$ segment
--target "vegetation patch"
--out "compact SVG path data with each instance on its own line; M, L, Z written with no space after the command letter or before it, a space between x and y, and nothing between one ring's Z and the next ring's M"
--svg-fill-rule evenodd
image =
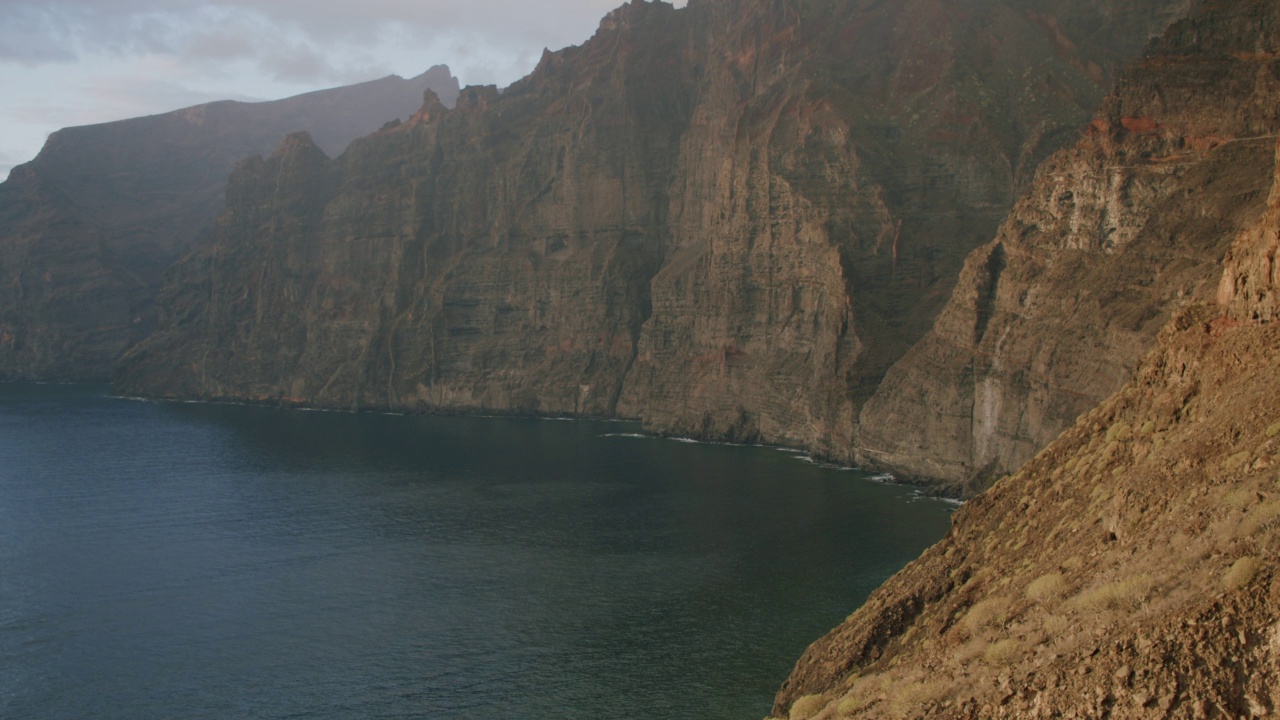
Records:
M884 695L883 689L886 683L886 678L880 674L856 679L849 690L836 707L837 713L842 716L852 716L874 703Z
M1246 586L1254 577L1261 564L1259 558L1251 556L1245 556L1236 560L1223 576L1222 583L1227 590L1234 590Z
M1248 451L1240 451L1228 457L1223 463L1225 468L1230 471L1236 470L1243 466L1251 458L1252 454Z
M926 707L942 701L951 696L954 690L954 683L943 680L921 680L904 683L896 688L889 702L890 713L899 717L915 714Z
M1133 611L1139 609L1148 599L1154 586L1154 581L1150 576L1142 574L1114 582L1082 592L1074 599L1074 604L1081 609L1096 612L1111 610Z
M984 640L980 638L974 638L957 649L953 656L956 661L960 663L967 663L983 655L988 647L988 643Z
M1018 640L1010 638L998 641L988 646L983 654L984 661L989 665L1001 667L1013 664L1021 656L1022 646Z
M1056 638L1061 638L1070 629L1071 625L1070 621L1066 617L1059 615L1049 615L1044 618L1041 624L1042 629L1050 636Z
M840 701L837 707L837 713L842 716L847 717L852 716L870 704L871 699L865 696L850 694Z
M1256 501L1258 497L1256 491L1248 488L1238 488L1227 493L1223 499L1223 504L1238 509L1243 510Z
M829 701L826 695L818 694L811 694L802 696L793 703L790 710L788 720L808 720L823 710Z
M1066 585L1063 574L1055 572L1043 575L1030 583L1025 590L1027 598L1043 603L1059 599L1064 593Z
M1109 443L1116 442L1122 442L1129 439L1132 435L1132 428L1127 422L1121 421L1111 426L1107 431L1106 438Z
M1273 529L1280 525L1280 500L1270 500L1253 508L1246 516L1241 528L1242 535L1252 535L1260 531Z
M978 637L987 628L1003 624L1004 614L1010 605L1007 599L1000 597L994 597L982 601L974 605L965 616L962 623L969 631L971 636Z

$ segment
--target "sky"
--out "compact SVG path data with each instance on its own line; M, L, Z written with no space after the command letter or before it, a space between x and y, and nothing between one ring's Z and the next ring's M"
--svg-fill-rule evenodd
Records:
M7 177L10 167L34 158L48 134L62 127L95 123L164 112L218 99L265 100L392 75L412 77L439 63L447 64L464 85L489 84L504 86L532 71L544 48L556 49L582 43L594 32L601 18L621 0L0 0L0 179Z

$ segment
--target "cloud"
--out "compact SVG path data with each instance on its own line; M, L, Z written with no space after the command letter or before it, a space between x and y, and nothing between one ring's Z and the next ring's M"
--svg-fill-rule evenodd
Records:
M556 49L587 40L603 16L624 0L359 0L0 0L0 129L0 147L9 157L0 166L33 157L48 134L60 127L101 122L163 112L216 99L270 99L397 74L410 78L437 64L447 64L464 84L509 84L532 70L545 47Z
M541 2L502 0L364 0L355 4L349 0L47 0L0 0L0 61L27 65L70 61L95 54L118 55L168 54L195 64L232 60L249 61L271 76L295 82L346 81L357 74L387 68L392 56L433 48L456 55L434 60L468 65L507 83L533 67L514 68L516 61L535 61L543 47L557 48L584 41L594 29L600 18L622 0L548 0ZM473 51L466 59L456 51L461 46Z
M67 30L59 25L58 18L29 7L8 8L7 3L0 8L4 8L4 22L0 24L0 62L14 62L29 66L49 62L66 62L74 59L75 55L66 45L64 38Z
M86 124L145 115L223 99L230 99L254 102L265 98L231 93L196 90L164 78L151 63L135 69L130 73L100 77L87 77L66 87L69 92L33 95L12 100L0 110L0 121L52 128Z
M111 108L110 114L124 118L156 112L157 108L166 110L180 108L225 99L256 101L263 98L240 95L231 95L192 89L182 84L147 74L113 76L97 79L80 87L78 95L87 111L97 114L101 113L103 108ZM85 121L92 122L92 117L86 116Z

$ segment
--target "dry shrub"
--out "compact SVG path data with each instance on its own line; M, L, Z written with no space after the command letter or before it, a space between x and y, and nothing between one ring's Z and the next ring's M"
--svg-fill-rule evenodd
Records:
M795 701L791 707L789 713L789 720L808 720L823 710L829 701L826 695L819 694L803 695Z
M1040 625L1046 634L1053 638L1061 638L1071 627L1071 623L1069 619L1060 615L1047 615Z
M874 703L881 694L886 683L886 677L874 675L857 679L836 708L838 714L842 716L851 716Z
M981 634L984 629L1003 622L1003 616L1009 605L1009 601L1002 597L993 597L982 601L972 606L962 621L963 625L968 629L971 635L975 637Z
M1150 595L1155 583L1149 575L1141 574L1088 590L1078 595L1073 602L1078 607L1084 610L1099 612L1110 610L1134 611L1142 607Z
M1258 499L1258 495L1255 490L1248 488L1238 488L1227 493L1223 498L1223 504L1236 509L1243 510L1250 506Z
M901 717L917 714L926 707L946 699L952 695L955 686L953 682L943 680L921 681L905 683L895 688L889 700L889 709L891 714Z
M1240 451L1230 456L1223 461L1223 467L1229 471L1237 470L1251 459L1252 453L1248 451Z
M1258 557L1246 556L1238 559L1223 575L1222 582L1226 589L1233 590L1246 586L1253 578L1262 564Z
M980 638L974 638L957 649L954 653L953 657L960 663L967 663L983 655L988 645L986 641Z
M1280 525L1280 500L1270 500L1253 508L1246 516L1241 526L1241 534L1246 535L1251 535L1261 531L1273 529Z
M1017 639L1008 638L994 643L987 647L983 654L984 661L989 665L1001 667L1013 664L1022 653L1022 645Z
M1028 598L1043 603L1052 601L1061 597L1065 590L1066 583L1063 574L1055 572L1043 575L1030 583L1027 587L1025 593Z
M850 717L870 704L871 699L865 696L850 694L840 701L837 707L837 713L843 717Z
M1126 422L1120 421L1110 427L1107 432L1106 437L1109 443L1114 442L1119 442L1124 441L1130 438L1132 433L1132 427Z

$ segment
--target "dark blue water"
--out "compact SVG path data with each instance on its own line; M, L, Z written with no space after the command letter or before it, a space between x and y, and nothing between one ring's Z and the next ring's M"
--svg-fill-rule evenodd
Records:
M0 385L0 718L289 718L681 719L758 718L767 714L773 693L806 645L843 619L880 582L941 536L949 525L948 507L847 472L816 467L784 452L615 436L636 431L629 424L339 414L111 400L103 388Z

